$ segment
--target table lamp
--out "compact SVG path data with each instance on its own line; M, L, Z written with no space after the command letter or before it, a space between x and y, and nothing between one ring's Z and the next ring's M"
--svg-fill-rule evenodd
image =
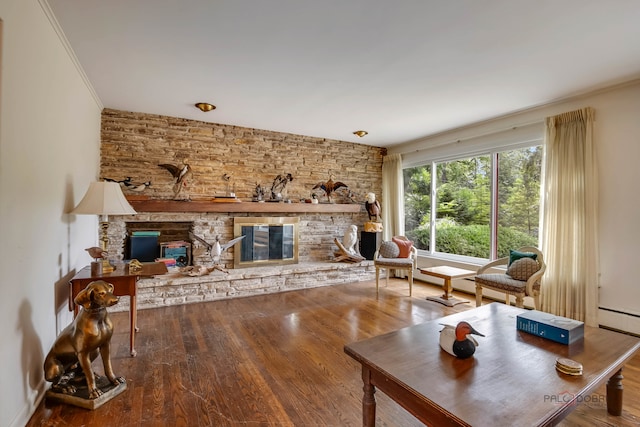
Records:
M124 215L137 213L128 202L123 194L119 184L114 182L92 182L83 198L80 202L70 213L77 214L100 215L100 220L101 234L100 238L102 251L107 251L109 241L107 232L108 228L108 215ZM103 257L102 262L102 273L111 273L114 269L107 259Z

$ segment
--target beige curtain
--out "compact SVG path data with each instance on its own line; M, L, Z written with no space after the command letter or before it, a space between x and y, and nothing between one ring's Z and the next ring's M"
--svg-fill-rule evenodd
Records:
M598 215L598 190L596 156L593 138L593 125L595 113L591 107L546 118L544 190L544 199L542 249L547 263L547 270L543 279L541 293L542 309L547 312L584 321L588 325L597 325L598 289L598 279L599 269L597 233Z
M403 182L402 159L401 154L392 154L383 157L382 174L382 205L383 239L388 240L397 235L404 235L404 221Z

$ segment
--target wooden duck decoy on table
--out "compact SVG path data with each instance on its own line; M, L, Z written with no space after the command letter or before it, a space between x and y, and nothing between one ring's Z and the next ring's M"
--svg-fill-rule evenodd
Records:
M467 322L464 321L457 324L455 327L451 325L443 325L444 327L440 333L440 345L443 350L452 355L462 359L471 357L475 352L476 348L480 344L469 334L472 334L484 337L484 335L477 331Z
M100 247L92 247L84 249L89 253L89 255L97 261L99 259L105 258L108 256L108 252L103 249Z

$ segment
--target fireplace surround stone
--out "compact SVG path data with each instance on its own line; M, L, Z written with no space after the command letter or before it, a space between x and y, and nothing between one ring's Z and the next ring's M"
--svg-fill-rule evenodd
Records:
M371 261L354 264L333 262L335 249L334 237L342 237L351 224L362 224L365 218L362 212L296 213L288 216L299 218L299 262L295 264L233 269L235 248L231 248L222 256L222 262L229 272L215 271L208 275L197 277L191 277L175 274L141 279L138 283L138 308L141 309L271 293L374 279L375 270ZM179 223L190 223L194 233L209 242L214 242L217 235L222 242L234 238L234 217L248 217L248 213L214 213L192 212L166 213L142 213L132 216L110 216L108 229L110 258L117 263L125 259L126 236L132 223L148 224ZM192 259L194 265L211 265L212 261L201 244L193 242ZM113 310L120 311L127 310L130 303L126 297ZM283 213L271 214L264 213L264 217L280 217L288 215Z

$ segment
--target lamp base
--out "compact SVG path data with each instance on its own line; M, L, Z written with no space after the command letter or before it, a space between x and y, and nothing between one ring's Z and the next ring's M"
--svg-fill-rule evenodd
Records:
M106 259L102 259L101 264L101 270L103 274L106 273L110 273L114 271L115 269L110 263L108 259L104 258Z

